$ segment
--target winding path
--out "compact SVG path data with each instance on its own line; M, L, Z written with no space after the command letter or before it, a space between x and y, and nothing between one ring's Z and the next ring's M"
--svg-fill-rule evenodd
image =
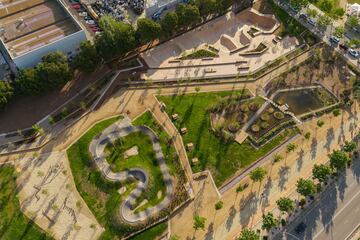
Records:
M91 154L102 174L107 180L117 182L125 182L129 180L138 180L137 186L122 203L119 210L122 218L128 223L135 224L145 220L149 217L156 214L169 205L174 191L170 174L164 158L158 138L154 132L149 128L145 126L132 126L129 118L125 118L119 122L114 123L103 131L100 136L93 139L90 144L89 149ZM106 159L104 151L107 144L114 142L118 138L124 137L135 132L141 132L147 135L151 139L156 158L163 176L163 178L166 188L166 194L163 200L157 205L137 213L134 212L136 200L144 191L148 187L149 177L147 172L140 168L132 168L128 170L114 173L110 168L110 166Z

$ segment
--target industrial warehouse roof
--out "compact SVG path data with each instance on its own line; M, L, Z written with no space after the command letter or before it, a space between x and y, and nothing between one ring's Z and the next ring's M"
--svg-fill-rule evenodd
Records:
M0 0L0 37L11 55L15 57L19 56L53 42L80 30L78 26L71 17L59 3L55 0Z

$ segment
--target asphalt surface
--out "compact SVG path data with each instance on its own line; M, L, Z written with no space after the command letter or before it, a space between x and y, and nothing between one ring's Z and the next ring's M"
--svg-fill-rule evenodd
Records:
M286 3L280 3L280 1L274 1L277 5L284 9L288 14L294 18L305 27L310 30L313 34L317 35L321 40L330 46L334 48L334 50L340 53L341 54L349 61L359 68L360 68L360 64L358 61L359 57L355 58L352 56L347 52L345 52L338 47L338 44L336 44L330 41L330 37L331 37L335 30L335 26L331 25L329 25L324 29L320 29L320 27L309 24L307 20L303 19L300 18L300 13L302 12L306 12L304 7L304 9L303 10L296 12L290 9L290 5ZM349 36L352 38L357 38L360 34L355 33L352 31L348 31L345 35L341 40L341 43L343 43L350 40ZM317 8L318 13L322 11ZM313 5L312 8L315 8ZM360 49L355 49L358 50Z
M306 210L305 214L300 217L286 228L283 237L277 236L277 239L286 239L290 240L301 239L332 240L342 240L347 238L360 223L360 159L356 159L350 169L349 169L339 177L339 180L334 182L327 187L315 204ZM301 222L305 223L307 227L303 233L298 233L295 231L296 227Z

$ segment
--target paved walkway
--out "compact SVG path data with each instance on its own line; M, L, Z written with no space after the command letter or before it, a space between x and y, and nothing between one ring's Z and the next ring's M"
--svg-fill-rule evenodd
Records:
M170 204L174 192L173 183L168 168L165 162L164 156L157 136L152 130L145 126L135 126L131 125L131 121L128 117L118 122L113 124L103 131L99 137L93 139L89 146L89 150L96 163L97 166L107 180L115 182L123 182L130 181L135 179L139 181L136 189L134 189L126 199L121 203L120 210L120 214L124 220L132 224L144 221L150 217L155 215L165 208ZM148 208L138 213L133 213L136 208L137 198L139 198L148 186L149 181L149 177L147 172L140 168L132 168L128 170L114 173L111 169L104 152L106 146L110 143L112 143L119 138L124 137L135 132L141 132L146 135L151 139L156 158L163 176L163 178L166 188L166 194L164 198L160 203L153 207Z

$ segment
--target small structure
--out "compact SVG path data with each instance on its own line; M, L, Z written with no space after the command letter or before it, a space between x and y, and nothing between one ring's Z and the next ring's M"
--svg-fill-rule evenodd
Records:
M199 163L199 162L198 158L192 158L192 160L191 160L193 165L195 165Z
M194 148L194 146L192 142L191 142L187 144L186 147L188 151L192 151Z
M166 107L166 104L162 102L160 104L160 109L162 112L165 111Z
M187 129L188 128L184 127L180 129L181 134L183 135L187 133Z
M173 121L176 121L178 118L178 114L173 114L171 117Z

